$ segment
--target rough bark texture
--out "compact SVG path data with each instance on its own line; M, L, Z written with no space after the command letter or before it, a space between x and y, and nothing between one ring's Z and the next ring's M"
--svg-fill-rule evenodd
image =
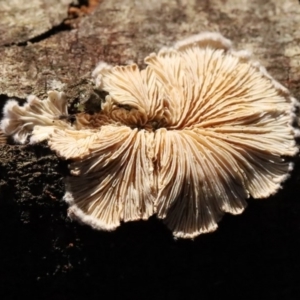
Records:
M68 15L67 11L68 7L72 2L72 0L64 0L52 2L44 0L33 0L29 1L12 0L8 1L0 1L0 8L1 17L0 22L0 46L9 45L15 43L23 43L35 38L56 26L60 25Z
M87 227L71 222L66 216L66 205L61 200L64 190L63 177L68 173L67 162L60 161L45 145L29 146L6 145L0 147L0 299L14 299L27 294L36 299L35 293L39 294L40 299L118 298L143 299L150 296L154 299L194 299L223 296L254 299L264 297L278 299L299 299L300 245L300 172L298 163L284 189L268 200L252 201L244 214L238 217L226 216L217 232L211 235L202 236L193 242L173 240L169 231L156 220L126 224L113 233L96 232ZM30 93L43 97L49 89L65 90L71 99L86 100L92 91L89 75L99 60L115 64L123 64L134 61L141 65L146 55L180 39L204 30L218 31L235 42L236 48L252 50L268 69L271 74L291 90L295 97L300 98L300 6L297 0L160 0L122 0L82 1L68 8L69 0L56 1L36 0L25 5L24 1L0 1L0 56L0 108L10 96L22 101Z

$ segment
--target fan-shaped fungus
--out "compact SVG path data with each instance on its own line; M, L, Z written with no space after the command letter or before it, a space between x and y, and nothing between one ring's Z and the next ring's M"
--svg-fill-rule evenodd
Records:
M45 102L32 97L23 108L11 100L4 109L5 118L2 122L2 128L7 135L14 135L15 141L24 142L30 132L33 142L47 139L50 146L60 157L73 160L70 167L73 176L68 177L65 198L70 205L69 215L98 229L112 230L119 226L121 221L146 219L155 214L166 222L176 237L193 238L202 233L214 231L217 227L217 223L225 212L239 214L245 209L247 197L264 198L275 194L293 166L282 157L296 155L295 132L292 126L294 105L296 101L283 86L273 79L259 63L253 60L249 52L232 50L231 42L217 33L203 33L178 43L172 48L164 48L156 54L150 54L145 60L147 67L141 71L136 64L112 67L102 62L93 73L98 88L108 93L99 114L78 114L74 125L56 117L61 114L67 115L66 103L61 94L51 92Z

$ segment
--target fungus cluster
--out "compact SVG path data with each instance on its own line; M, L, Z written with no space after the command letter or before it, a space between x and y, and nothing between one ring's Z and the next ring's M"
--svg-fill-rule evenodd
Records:
M32 143L47 140L50 147L62 158L72 160L70 167L71 175L67 180L64 200L69 202L69 216L100 230L113 230L119 226L121 221L145 220L154 214L163 219L176 237L193 238L202 233L214 231L223 213L239 214L245 209L247 197L265 198L275 193L287 177L293 165L284 158L296 155L295 132L292 126L296 101L284 87L272 78L262 66L246 51L236 51L232 49L231 42L217 33L203 33L177 43L171 48L165 48L145 58L146 68L142 70L135 64L124 66L111 66L103 62L99 64L93 73L97 87L108 94L100 111L94 114L80 113L72 124L60 116L68 116L67 103L62 93L51 91L44 101L30 95L27 105L21 106L11 99L4 108L4 118L0 126L6 135L12 135L17 142L24 143L29 135Z

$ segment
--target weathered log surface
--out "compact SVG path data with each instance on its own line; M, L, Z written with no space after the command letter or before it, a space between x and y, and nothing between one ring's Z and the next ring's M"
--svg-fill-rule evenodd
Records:
M16 299L17 295L38 292L44 295L44 299L78 299L82 296L99 297L108 293L114 298L131 295L133 299L143 299L147 295L157 299L156 295L163 295L164 299L197 299L208 294L213 297L230 295L242 297L246 294L253 299L263 295L277 299L299 299L300 245L300 172L298 164L281 192L267 200L252 201L244 214L237 217L226 216L215 233L200 237L194 242L172 240L171 233L155 219L123 225L120 229L113 233L96 232L84 226L71 222L66 216L66 205L60 200L64 192L63 177L68 174L67 163L61 161L44 145L30 146L6 145L0 147L0 295L1 299ZM29 93L43 97L49 89L65 90L71 98L85 99L90 91L89 75L99 60L114 64L124 64L134 61L141 65L145 56L190 35L203 31L218 31L233 41L238 49L251 49L274 77L290 89L296 98L300 99L300 4L295 0L160 0L122 0L82 1L70 7L71 1L65 0L56 1L36 0L27 4L22 0L0 2L0 105L1 109L8 97L15 97L22 101Z

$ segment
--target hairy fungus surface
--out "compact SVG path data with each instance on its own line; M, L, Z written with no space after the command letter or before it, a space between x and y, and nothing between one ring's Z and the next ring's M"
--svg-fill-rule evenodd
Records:
M147 67L141 71L136 64L114 67L102 62L93 73L98 88L108 93L99 113L91 114L79 113L74 124L59 116L67 114L67 104L62 94L50 91L48 99L42 101L32 96L23 108L12 100L5 107L1 129L8 135L13 135L15 140L23 143L30 133L32 143L47 139L50 146L60 157L73 160L70 166L72 176L67 179L66 193L64 199L70 204L69 215L98 229L113 230L123 221L146 219L155 214L164 220L176 237L193 238L202 233L214 231L223 213L239 214L245 209L247 197L265 198L275 193L287 177L293 165L284 158L296 154L295 131L292 126L295 101L286 88L273 79L257 61L253 60L249 52L232 50L231 42L217 33L203 33L149 55L145 60Z

